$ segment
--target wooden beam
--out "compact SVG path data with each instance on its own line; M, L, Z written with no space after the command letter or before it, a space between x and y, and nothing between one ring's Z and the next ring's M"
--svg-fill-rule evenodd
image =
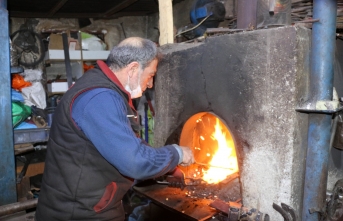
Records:
M121 3L115 6L104 13L103 17L109 17L113 14L118 12L129 6L138 1L139 0L126 0Z
M98 18L102 17L102 15L98 13L56 13L50 18ZM14 11L10 11L9 15L10 17L29 18L47 18L47 13L36 12L32 12Z
M62 0L60 1L48 12L47 17L52 17L65 3L69 0Z
M160 33L159 44L162 45L170 43L174 43L174 38L173 17L172 0L159 0L159 25Z
M114 14L107 18L115 19L116 18L127 16L145 16L153 13L150 12L152 11L137 11L133 12L119 12Z
M119 12L111 15L111 16L104 18L102 14L96 13L56 13L51 17L54 18L85 18L106 19L113 19L126 16L145 16L153 13L150 11L136 11L134 12ZM41 13L37 12L37 13L26 12L12 11L9 16L11 17L24 18L47 18L47 14L45 13Z

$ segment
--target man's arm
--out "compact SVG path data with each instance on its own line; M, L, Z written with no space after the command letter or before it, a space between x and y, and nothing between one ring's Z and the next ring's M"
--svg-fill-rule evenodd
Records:
M174 169L179 162L179 156L178 151L174 146L169 145L159 148L152 148L139 138L137 138L131 128L130 123L126 115L126 107L123 99L118 93L109 89L101 88L97 88L83 93L75 100L72 109L72 116L75 122L97 149L104 158L114 166L124 175L136 179L145 179L162 175Z

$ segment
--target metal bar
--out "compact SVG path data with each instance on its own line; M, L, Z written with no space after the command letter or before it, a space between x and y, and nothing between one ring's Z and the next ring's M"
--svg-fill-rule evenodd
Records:
M52 17L65 3L69 0L62 0L60 1L48 12L47 17Z
M195 163L195 164L208 167L213 167L217 168L226 169L232 170L232 168L230 168L219 166L212 165L204 163L196 162Z
M319 22L319 19L308 19L310 20L297 21L293 23L310 23Z
M302 216L302 220L311 221L316 221L320 220L320 214L325 207L326 192L328 171L328 162L330 142L331 115L327 114L310 113L309 118L308 141L305 176L303 204ZM310 81L310 99L314 102L322 100L332 100L333 88L333 69L335 45L336 29L337 0L313 0L313 19L319 19L319 22L313 23L312 30L311 68Z
M125 30L123 24L123 22L120 23L124 36L124 38L127 38Z
M223 33L227 33L240 32L247 30L245 29L238 29L222 28L207 28L206 31L207 34Z
M256 19L257 9L257 0L239 0L237 3L237 29L243 29L252 28L256 28L257 23Z
M21 202L14 203L3 206L0 207L0 217L3 216L8 215L25 210L30 209L36 207L37 203L38 203L38 199L30 199L32 200L28 200Z
M276 1L275 3L275 0L269 0L269 13L272 15L274 15L275 5Z
M80 29L78 32L78 39L80 47L80 53L81 59L80 61L82 66L81 70L82 68L82 75L84 74L84 70L83 66L84 62L83 56L82 43L82 34Z
M114 7L110 9L104 13L103 17L108 17L113 14L118 12L127 7L138 1L139 0L127 0L125 1L124 1L118 4Z
M72 84L72 70L70 62L69 48L68 41L68 37L66 33L63 33L62 36L63 43L63 47L65 59L65 63L66 75L68 84L68 88L70 88Z
M16 202L17 198L16 188L15 165L15 160L13 140L12 113L11 100L11 88L10 65L10 54L9 31L9 18L7 9L3 7L7 5L7 0L1 0L0 3L0 43L1 47L0 54L0 106L0 127L2 131L0 134L0 154L1 158L0 163L0 206L3 205Z

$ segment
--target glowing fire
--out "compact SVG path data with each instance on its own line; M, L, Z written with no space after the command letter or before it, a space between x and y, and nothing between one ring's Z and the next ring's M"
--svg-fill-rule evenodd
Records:
M203 175L202 179L208 183L212 184L221 182L228 176L238 171L238 166L236 154L234 144L232 139L226 139L226 134L220 124L218 118L216 118L216 124L214 128L215 130L212 135L217 141L218 145L218 149L216 153L214 153L212 159L209 164L211 167L207 171L205 170L203 171L204 175Z

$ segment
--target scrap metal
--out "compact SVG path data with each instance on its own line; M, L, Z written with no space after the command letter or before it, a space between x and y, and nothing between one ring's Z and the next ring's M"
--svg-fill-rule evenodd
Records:
M269 221L270 219L268 214L264 214L254 208L249 208L251 209L244 207L241 203L235 202L225 202L220 200L216 200L211 203L210 202L210 206L225 214L227 214L228 218L229 221Z

